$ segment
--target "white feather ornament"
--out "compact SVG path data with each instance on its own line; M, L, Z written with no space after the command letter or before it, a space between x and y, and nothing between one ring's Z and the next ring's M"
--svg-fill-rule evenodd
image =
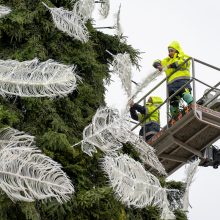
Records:
M100 5L101 8L99 10L100 15L105 19L109 14L110 8L110 4L109 0L102 0L101 3L101 7Z
M8 7L0 5L0 18L1 18L7 15L11 12L11 9Z
M81 41L82 42L84 43L88 41L89 37L88 31L84 23L84 22L79 14L76 10L70 11L66 10L62 8L52 8L48 7L45 3L43 3L50 11L53 18L54 23L58 29L68 34L69 36Z
M118 11L115 15L115 23L114 28L115 26L116 32L118 37L121 38L122 34L123 34L122 29L120 22L120 17L121 3L118 10Z
M150 74L145 78L144 79L141 83L137 85L135 92L129 97L129 101L131 99L133 99L145 88L159 76L163 73L162 72L158 70L155 71Z
M53 97L58 96L62 97L72 92L77 87L76 81L81 78L76 75L75 71L76 67L73 65L66 65L60 64L52 60L48 60L40 63L38 59L34 59L29 61L20 62L12 60L0 60L0 95L5 96L15 95L23 97Z
M132 96L131 95L131 86L132 68L132 63L130 57L131 56L127 53L126 52L122 54L123 53L119 53L116 55L114 55L108 51L107 52L112 55L114 59L113 60L111 64L113 68L113 73L117 74L119 77L121 81L123 89L124 89L128 97Z
M31 147L34 141L34 136L29 135L24 132L20 131L17 130L9 127L7 127L0 130L0 150L9 145L10 143L10 146L21 147L19 146Z
M14 201L22 201L31 202L36 200L47 199L55 198L60 204L70 199L71 194L74 193L74 188L71 182L64 172L61 169L61 165L54 161L50 158L42 154L35 146L33 142L27 145L23 140L32 139L32 136L27 135L27 138L22 131L19 138L19 131L12 129L3 129L0 134L0 141L3 140L4 146L0 151L0 188ZM7 137L9 142L6 145L5 141Z
M97 151L95 147L97 147L104 152L109 154L109 153L113 154L117 151L123 146L122 143L131 143L136 150L140 153L140 157L144 163L150 166L161 174L166 175L165 169L164 168L158 159L152 147L143 141L135 134L130 130L130 124L128 119L126 116L120 117L117 109L109 108L104 108L98 109L92 120L92 123L85 128L83 132L83 139L81 147L83 152L87 153L90 156Z
M186 172L185 185L186 183L185 191L183 197L183 211L188 211L189 203L189 190L191 185L193 181L193 178L197 171L200 161L199 157L198 159L197 159L189 164L185 172Z
M122 145L112 133L112 129L114 129L115 123L114 125L114 121L118 119L118 113L116 109L106 108L102 108L98 109L92 120L92 123L87 126L83 131L83 139L81 147L82 147L82 150L90 156L92 156L92 152L96 152L95 146L97 147L104 152L110 152L115 151L121 148L123 146Z
M95 1L93 0L79 0L78 2L74 3L73 10L75 15L75 13L76 13L81 16L81 18L84 23L88 20L92 18L92 14L95 7Z
M136 208L141 208L145 207L149 205L154 205L159 207L162 211L161 218L164 219L175 219L175 217L171 211L169 210L169 206L166 193L166 189L162 188L158 179L154 176L145 170L143 166L138 162L131 158L127 155L122 155L115 157L105 156L102 162L102 169L106 172L109 179L110 184L114 190L117 199L129 207L132 206Z

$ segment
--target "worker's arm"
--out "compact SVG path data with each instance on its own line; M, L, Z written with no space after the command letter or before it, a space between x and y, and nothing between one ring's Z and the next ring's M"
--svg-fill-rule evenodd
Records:
M138 112L144 115L147 114L146 108L136 103L134 103L130 108L130 110L131 118L137 121L138 121L138 116L137 112Z

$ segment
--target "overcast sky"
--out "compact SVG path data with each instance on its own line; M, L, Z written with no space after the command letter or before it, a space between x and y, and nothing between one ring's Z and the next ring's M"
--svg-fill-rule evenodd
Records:
M120 21L124 36L127 36L127 43L131 45L142 52L141 68L140 72L134 69L132 79L139 83L148 74L153 71L152 62L156 59L162 59L168 55L167 50L168 44L174 40L179 41L185 53L191 56L216 66L220 68L220 30L219 26L220 20L220 0L214 0L205 1L195 0L187 0L183 1L171 0L155 0L151 1L145 0L138 0L134 1L124 0L110 0L111 13L107 19L103 20L96 20L96 26L112 26L114 23L113 14L117 12L118 8L121 2L121 12ZM220 177L220 169L206 168L200 167L195 177L195 180L190 189L190 205L193 207L189 209L188 218L191 220L215 220L219 219ZM106 98L108 105L122 109L126 103L126 97L123 92L118 78L113 76L113 81L106 94ZM220 81L220 73L216 71L205 68L200 65L196 64L195 69L197 78L212 86ZM173 174L171 178L175 180L181 180L185 177L183 168ZM206 88L197 82L196 87L197 94L196 99L200 98ZM164 97L165 91L165 85L155 94ZM148 87L141 93L139 98L148 92L151 87ZM114 30L105 30L104 33L114 34ZM154 83L158 83L165 76L164 74ZM162 121L165 121L165 116L162 115Z

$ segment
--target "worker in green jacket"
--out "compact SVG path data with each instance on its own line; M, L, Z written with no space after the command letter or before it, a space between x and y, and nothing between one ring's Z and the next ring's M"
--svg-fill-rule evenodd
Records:
M160 131L160 116L158 108L156 111L156 109L159 105L163 103L163 101L160 97L154 96L153 96L149 98L148 101L145 106L142 106L136 103L132 100L129 102L130 106L130 110L131 118L137 121L142 122L141 127L142 125L142 127L139 132L139 136L143 136L144 132L144 126L145 128L145 140L147 141L158 132ZM147 115L147 117L144 121L144 119Z
M168 47L168 57L167 57L161 61L159 60L154 61L153 66L159 70L161 71L164 70L166 74L167 78L167 84L169 96L173 94L185 84L190 80L190 65L191 65L190 61L187 61L184 65L183 63L190 57L184 53L180 45L177 41L173 41ZM172 116L174 117L178 114L180 97L181 98L189 105L193 100L191 93L192 88L191 88L190 84L188 84L184 86L182 90L175 95L170 101L170 111Z

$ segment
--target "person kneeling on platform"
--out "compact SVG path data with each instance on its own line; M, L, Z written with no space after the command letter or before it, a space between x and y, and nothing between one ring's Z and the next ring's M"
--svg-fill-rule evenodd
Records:
M132 100L129 102L130 108L130 114L132 119L143 123L140 125L142 126L139 132L139 135L143 137L144 129L145 126L145 140L148 141L158 132L160 131L160 116L158 108L155 112L155 110L159 105L163 103L162 99L159 97L153 96L149 98L148 101L145 106L142 106L136 103Z

